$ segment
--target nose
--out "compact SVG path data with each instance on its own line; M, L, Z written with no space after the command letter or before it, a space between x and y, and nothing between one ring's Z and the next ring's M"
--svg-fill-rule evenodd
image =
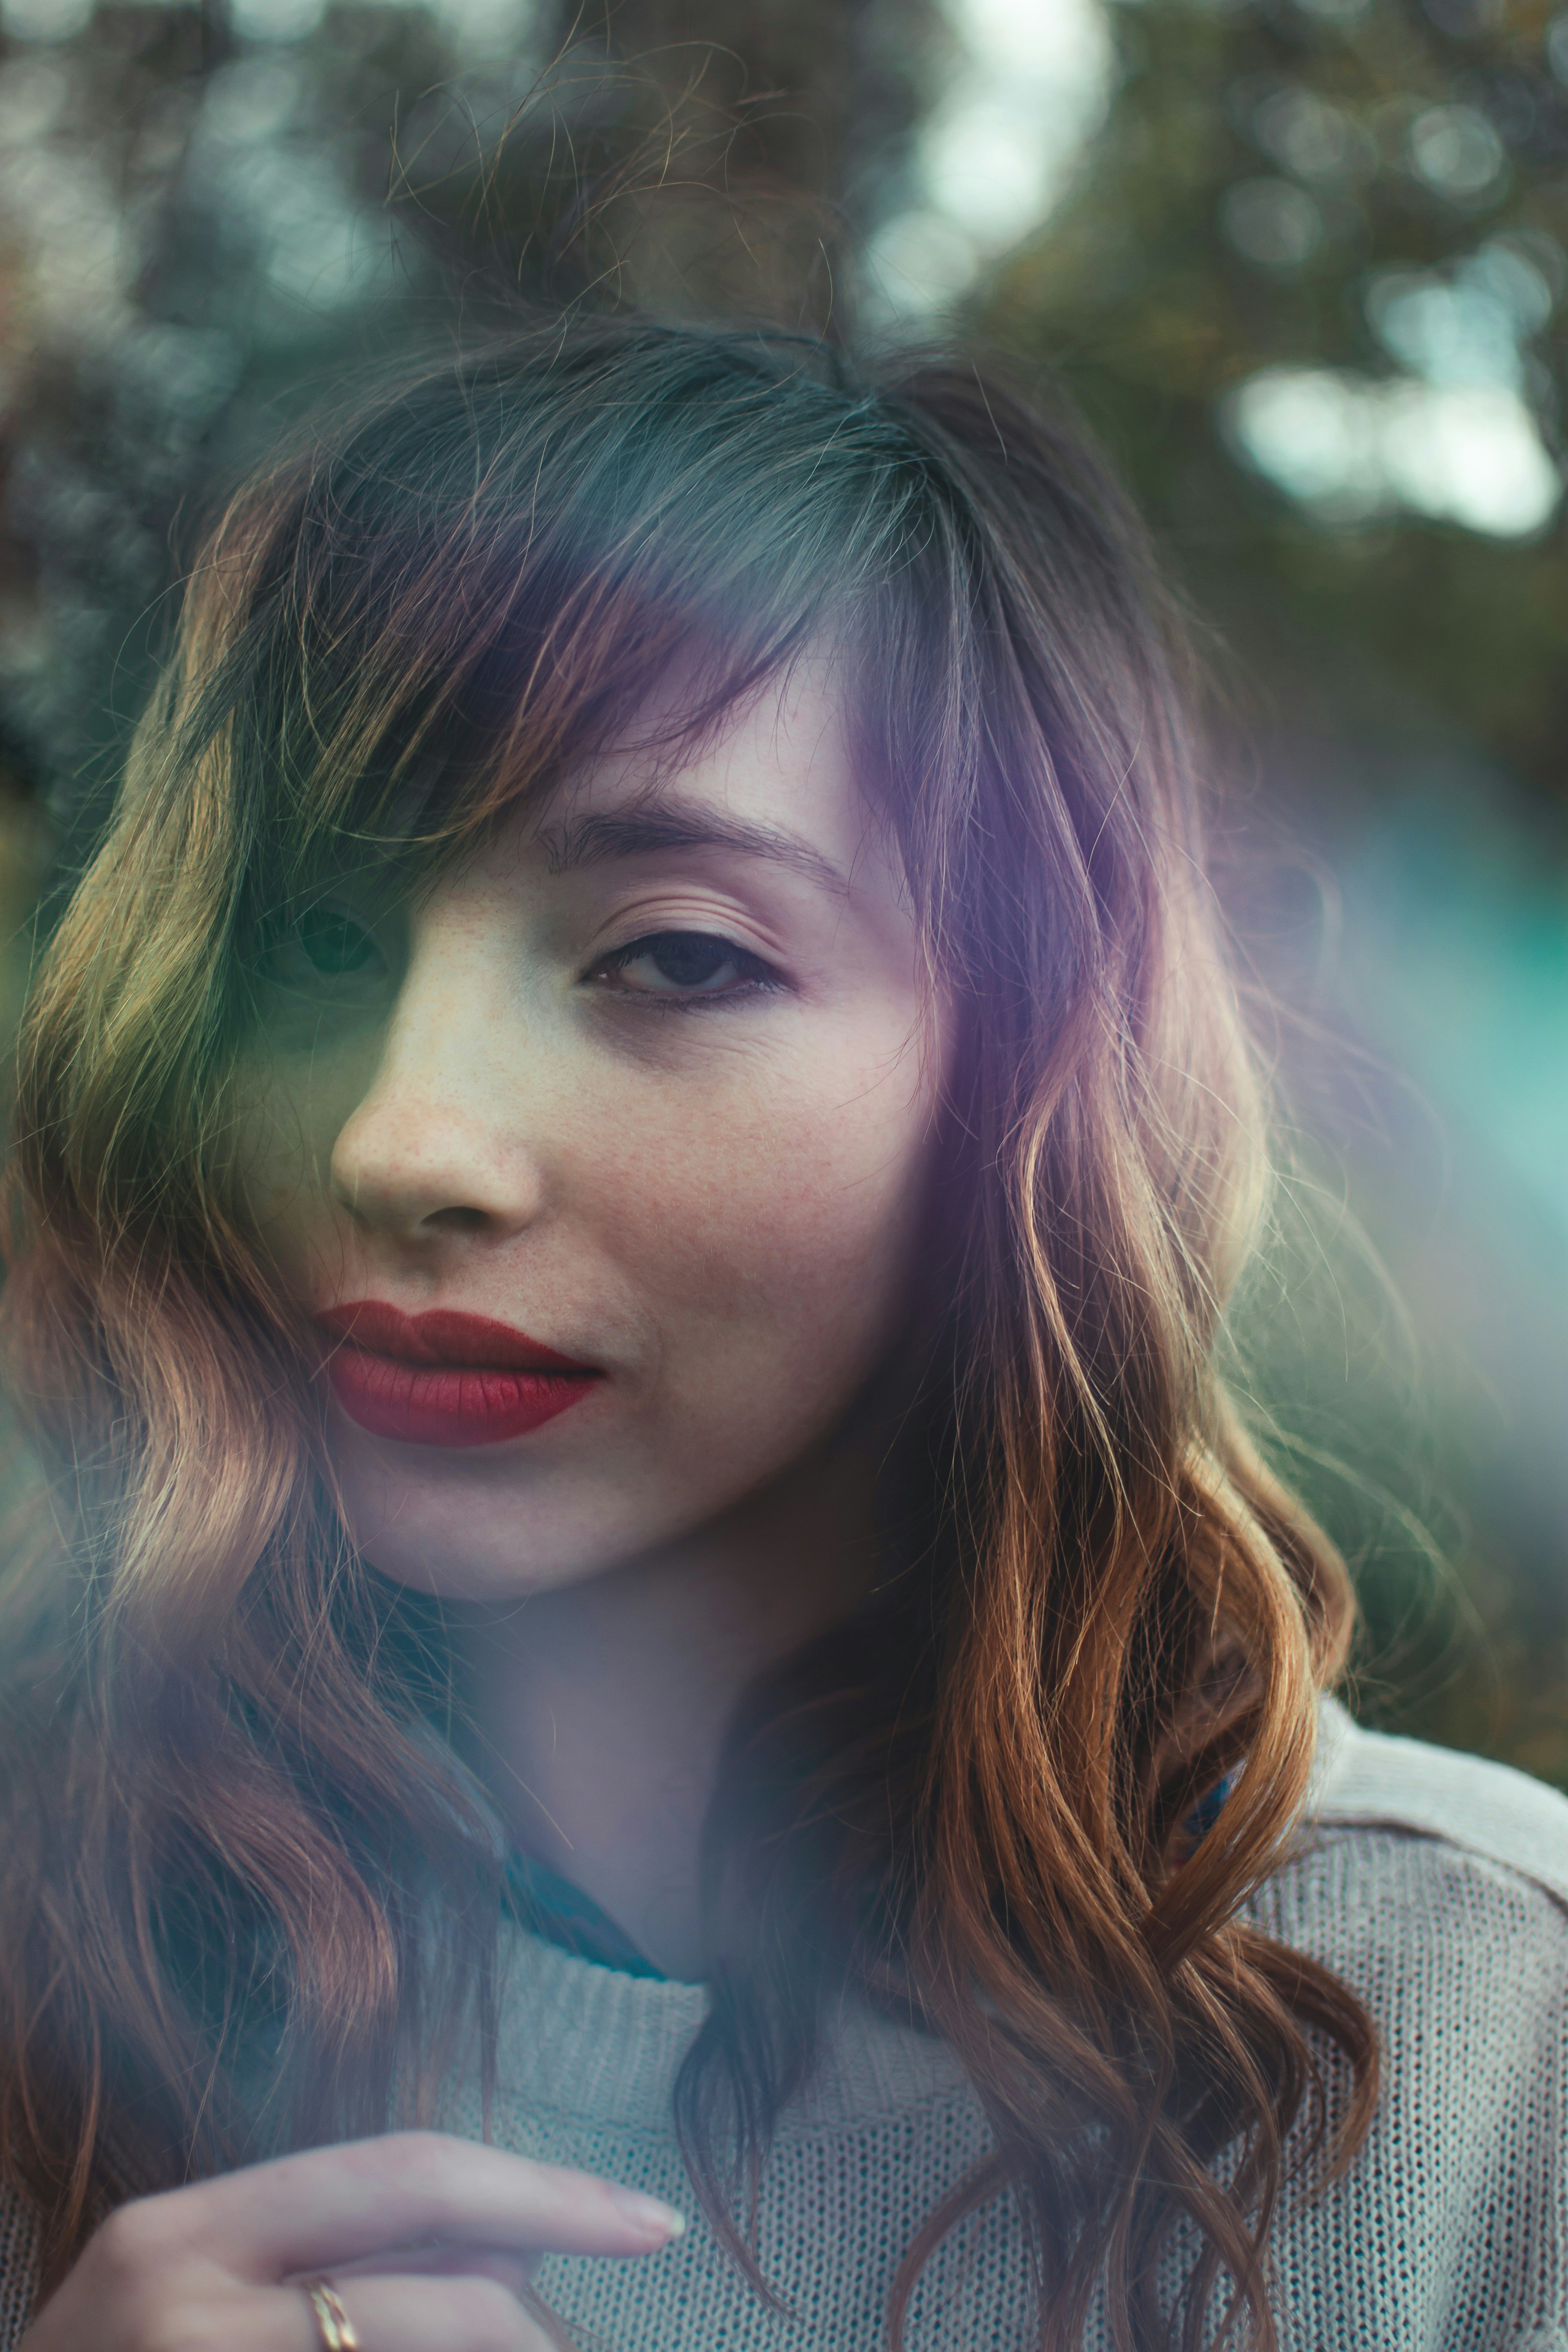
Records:
M455 951L437 936L421 944L401 988L371 1087L338 1132L330 1159L330 1183L333 1196L361 1229L405 1244L427 1244L458 1234L501 1239L533 1223L544 1204L544 1184L538 1155L516 1115L521 1098L520 1015L484 971L485 959Z

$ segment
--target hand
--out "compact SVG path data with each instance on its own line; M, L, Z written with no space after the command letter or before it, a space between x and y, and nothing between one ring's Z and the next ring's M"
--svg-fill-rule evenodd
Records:
M321 2332L300 2281L331 2278L364 2352L546 2352L552 2340L521 2301L536 2260L546 2252L621 2257L654 2252L681 2231L680 2215L653 2200L587 2174L543 2165L437 2133L407 2132L300 2153L123 2205L96 2232L75 2266L23 2336L16 2352L321 2352Z

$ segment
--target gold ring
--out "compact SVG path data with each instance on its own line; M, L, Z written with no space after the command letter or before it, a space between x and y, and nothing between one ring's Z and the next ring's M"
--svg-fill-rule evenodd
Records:
M325 2278L305 2283L304 2290L318 2322L323 2352L361 2352L360 2340L338 2294Z

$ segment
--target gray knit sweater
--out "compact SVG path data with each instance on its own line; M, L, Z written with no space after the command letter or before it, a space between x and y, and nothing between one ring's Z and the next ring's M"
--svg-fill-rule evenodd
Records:
M1274 2297L1288 2352L1568 2352L1568 1801L1504 1767L1358 1730L1334 1704L1325 1705L1313 1796L1294 1853L1251 1906L1268 1932L1324 1961L1368 2003L1383 2032L1386 2084L1373 2136L1346 2179L1319 2203L1287 2211L1272 2239ZM855 2010L839 2021L829 2066L785 2118L763 2180L760 2260L788 2312L769 2311L721 2255L700 2219L681 2242L644 2262L549 2261L539 2284L584 2352L877 2352L889 2280L919 2223L987 2146L984 2120L944 2048ZM702 1988L625 1976L520 1934L514 1947L495 2137L517 2151L585 2168L691 2207L669 2116L673 2077L705 2011ZM944 2242L917 2291L909 2352L1021 2352L1034 2341L1028 2263L1010 2201L1000 2197ZM14 2342L26 2305L26 2225L13 2215L10 2254L0 2217L0 2347ZM449 2122L477 2135L477 2100L458 2091ZM1097 2323L1085 2352L1107 2341Z

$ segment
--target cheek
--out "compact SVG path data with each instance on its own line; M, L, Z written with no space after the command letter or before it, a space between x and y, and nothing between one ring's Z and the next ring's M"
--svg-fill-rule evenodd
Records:
M338 1235L324 1181L333 1140L356 1096L353 1073L334 1087L330 1071L312 1069L302 1082L269 1066L258 1066L242 1093L236 1124L240 1193L258 1238L268 1259L293 1286L311 1287L315 1269L336 1246Z
M785 1076L773 1070L754 1096L741 1088L721 1103L694 1103L662 1149L650 1150L648 1134L602 1172L616 1202L605 1229L660 1334L659 1400L664 1416L712 1432L717 1422L762 1421L773 1430L819 1423L845 1405L891 1339L906 1310L930 1152L931 1110L913 1049L875 1072L822 1066Z

